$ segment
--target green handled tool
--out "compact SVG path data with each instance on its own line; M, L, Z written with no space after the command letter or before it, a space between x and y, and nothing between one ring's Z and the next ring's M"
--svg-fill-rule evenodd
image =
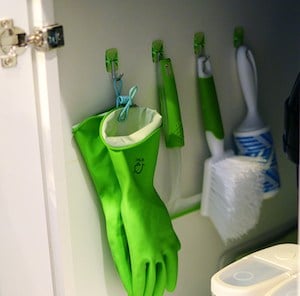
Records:
M153 62L157 64L157 71L158 87L161 110L163 121L163 127L166 145L168 148L179 147L184 146L184 135L182 123L179 103L178 96L174 74L171 61L169 58L165 58L163 50L163 44L161 40L155 40L152 44L152 58Z
M208 144L210 150L213 156L222 154L224 149L223 145L224 133L217 95L210 62L208 56L204 54L204 49L205 41L203 32L197 32L194 37L194 51L196 56L197 62L198 83L199 89L199 93L201 101L201 111L206 137Z

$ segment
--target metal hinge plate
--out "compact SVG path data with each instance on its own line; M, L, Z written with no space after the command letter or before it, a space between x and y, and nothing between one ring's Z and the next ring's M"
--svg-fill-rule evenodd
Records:
M64 46L64 41L63 26L58 24L47 26L40 28L35 28L32 34L27 35L23 29L15 27L12 19L7 19L3 20L0 20L0 54L1 64L3 68L8 68L16 66L17 62L17 57L23 53L28 46L28 45L32 45L37 50L46 52L50 50L55 49L59 47Z

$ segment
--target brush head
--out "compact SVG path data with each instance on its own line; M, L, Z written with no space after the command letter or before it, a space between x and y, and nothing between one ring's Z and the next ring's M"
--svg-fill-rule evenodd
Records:
M211 142L215 144L213 145L208 145L211 146L210 150L219 152L214 154L213 155L213 156L205 160L204 167L204 171L203 184L201 202L201 214L204 216L209 216L210 201L211 191L213 190L212 185L213 175L213 169L215 164L228 158L233 156L234 154L232 150L226 151L223 150L223 141L219 146L217 141L213 142L214 141ZM210 142L209 137L207 137L208 144ZM220 152L218 150L222 151L222 153L218 153Z
M263 158L266 163L264 173L264 180L263 184L264 199L270 198L276 195L280 188L280 177L277 163L277 159L273 142L273 138L269 127L264 127L264 128L247 132L234 132L234 141L236 146L237 154L241 156L256 157L258 156Z
M203 196L203 200L205 207L202 212L211 219L222 239L225 243L229 240L238 238L245 234L257 224L259 218L261 205L263 198L263 188L262 190L264 162L261 158L256 158L240 156L232 156L210 163L209 174L209 180L206 184L209 186Z

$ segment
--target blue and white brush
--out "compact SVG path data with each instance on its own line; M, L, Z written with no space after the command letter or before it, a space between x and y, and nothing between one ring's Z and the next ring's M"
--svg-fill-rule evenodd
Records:
M247 108L247 112L246 116L234 133L234 140L236 144L238 154L255 157L260 156L264 158L266 162L266 165L264 173L264 198L269 198L275 195L279 191L280 185L280 180L273 140L270 128L265 125L258 113L257 106L258 83L256 66L253 54L249 48L244 45L240 45L236 51L237 68L241 87Z

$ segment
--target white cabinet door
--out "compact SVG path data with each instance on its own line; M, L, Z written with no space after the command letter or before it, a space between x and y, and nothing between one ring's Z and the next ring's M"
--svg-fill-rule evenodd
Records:
M32 296L75 295L71 290L72 285L68 285L68 294L63 283L62 252L58 242L65 233L59 233L56 195L65 191L63 173L57 173L57 163L62 155L60 151L60 146L53 141L53 132L57 138L60 129L59 120L53 125L50 121L50 112L56 112L55 103L51 104L48 99L52 95L59 95L57 63L56 62L56 53L37 53L29 47L18 59L17 66L6 69L0 66L0 99L1 103L0 114L0 131L1 137L0 162L0 296ZM28 33L36 26L53 23L52 1L0 0L1 5L0 19L13 19L15 25ZM65 240L66 249L69 246ZM55 152L58 156L53 158Z

